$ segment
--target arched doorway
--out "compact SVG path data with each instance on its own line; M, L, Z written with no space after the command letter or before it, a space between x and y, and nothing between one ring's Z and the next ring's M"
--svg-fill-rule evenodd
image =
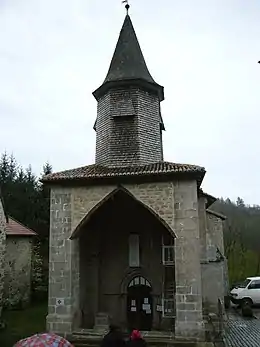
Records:
M123 187L119 187L108 194L93 207L78 224L71 235L71 239L80 238L79 247L79 286L79 305L82 310L84 319L82 323L83 328L91 329L98 326L97 321L100 313L105 314L116 324L126 328L136 327L143 330L149 330L160 327L161 313L153 308L156 302L151 299L161 297L164 284L164 264L162 260L162 242L168 235L170 239L174 238L173 232L169 225L152 209L136 198L133 194ZM147 276L147 279L153 278L152 286L141 274Z
M153 302L151 293L152 289L151 285L144 277L138 276L131 280L128 286L127 291L127 316L128 326L129 330L136 329L147 331L152 330L153 314Z

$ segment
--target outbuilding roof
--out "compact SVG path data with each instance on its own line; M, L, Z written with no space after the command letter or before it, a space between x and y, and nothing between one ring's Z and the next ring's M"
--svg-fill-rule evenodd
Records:
M17 221L11 217L9 215L8 220L8 221L6 224L6 235L15 236L36 236L37 234L36 232Z

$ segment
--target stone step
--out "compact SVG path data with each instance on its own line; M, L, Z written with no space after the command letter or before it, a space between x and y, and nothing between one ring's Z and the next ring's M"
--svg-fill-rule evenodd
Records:
M184 342L172 341L171 343L164 341L165 342L162 341L158 342L153 342L155 343L148 342L149 346L168 347L214 347L214 345L213 343L205 342ZM100 341L95 343L90 343L90 341L84 341L70 340L74 347L99 347L100 345Z
M153 337L151 336L145 338L145 339L149 346L164 347L213 347L212 343L201 342L181 341L177 341L172 338L165 336L161 336L161 337L157 335ZM68 337L69 341L73 344L74 347L99 347L102 338L99 333L98 335L91 331L91 335L87 335L86 333L80 333L74 334L70 337Z

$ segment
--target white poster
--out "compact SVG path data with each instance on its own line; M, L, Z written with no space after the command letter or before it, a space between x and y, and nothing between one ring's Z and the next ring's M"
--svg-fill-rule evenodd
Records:
M131 311L134 312L138 311L137 310L136 307L131 307Z
M151 314L151 309L147 310L146 309L146 314Z
M144 304L148 304L149 303L148 298L144 298Z
M144 311L151 310L150 304L144 304L143 303L142 308Z
M131 300L131 306L136 306L136 301L135 300Z
M156 309L158 312L162 312L163 310L162 311L162 306L161 305L157 305Z

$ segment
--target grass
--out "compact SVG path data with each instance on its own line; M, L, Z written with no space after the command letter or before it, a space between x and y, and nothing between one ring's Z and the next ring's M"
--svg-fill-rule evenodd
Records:
M19 340L37 333L45 331L47 310L47 304L48 303L44 302L34 304L30 307L23 310L19 310L5 311L3 314L3 319L6 323L6 328L0 332L0 347L12 347Z

